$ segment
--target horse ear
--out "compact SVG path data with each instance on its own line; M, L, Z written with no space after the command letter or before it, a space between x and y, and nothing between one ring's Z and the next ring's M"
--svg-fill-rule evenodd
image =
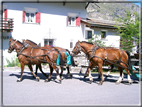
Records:
M22 42L26 41L24 40L26 39L22 39Z
M12 41L12 38L9 38L9 41Z

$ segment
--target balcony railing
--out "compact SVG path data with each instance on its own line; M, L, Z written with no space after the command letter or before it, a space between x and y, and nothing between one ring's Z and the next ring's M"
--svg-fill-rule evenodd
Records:
M13 30L14 26L14 22L12 18L3 18L0 23L2 31L3 30Z

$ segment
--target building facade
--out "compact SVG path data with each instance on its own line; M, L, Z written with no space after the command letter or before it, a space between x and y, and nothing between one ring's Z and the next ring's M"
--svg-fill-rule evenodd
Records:
M56 46L72 50L72 49L77 41L80 40L80 41L85 40L85 24L81 23L81 18L86 18L86 11L85 6L86 8L86 4L85 2L83 3L33 3L3 3L3 18L12 18L14 21L14 27L12 32L9 32L3 31L3 50L4 66L6 63L6 58L11 58L11 57L16 55L16 53L14 52L10 54L7 52L9 44L9 38L13 38L22 42L22 39L29 39L37 43L37 44L41 44L41 46L49 45Z
M86 24L85 33L85 38L88 39L92 38L94 34L94 38L97 40L103 41L101 42L107 47L114 47L119 49L120 47L120 37L117 33L117 28L115 27L116 23L113 21L104 20L88 19L89 20L84 19L86 20L81 20L82 23ZM121 27L121 24L120 25Z

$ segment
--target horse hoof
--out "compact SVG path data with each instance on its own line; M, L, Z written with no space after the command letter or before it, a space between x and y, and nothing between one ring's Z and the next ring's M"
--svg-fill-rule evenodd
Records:
M90 81L90 84L92 84L92 81Z
M49 80L47 79L43 82L49 82Z
M21 82L21 81L20 77L18 80L17 78L17 82Z
M92 84L93 80L93 78L90 78L90 84Z
M129 84L130 85L132 85L132 81L130 79Z
M59 81L60 85L62 82L60 79Z
M103 83L103 81L101 81L101 83L100 81L98 85L102 85Z
M116 85L120 84L120 81L118 81L117 80Z
M58 74L57 78L60 82L61 80L61 78Z
M39 81L40 81L40 77L36 77L36 80Z
M17 80L17 82L22 82L19 80Z

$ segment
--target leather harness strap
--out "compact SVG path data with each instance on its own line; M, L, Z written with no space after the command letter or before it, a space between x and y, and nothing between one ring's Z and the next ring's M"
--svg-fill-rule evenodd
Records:
M31 51L30 56L32 57L32 54L33 48L31 48ZM31 62L32 64L32 59L31 57Z
M103 64L104 62L104 66L106 62L113 63L111 61L107 59L107 54L106 49L108 48L104 47L101 47L95 44L94 44L92 49L91 56L87 58L89 59L87 60L91 60L94 56L95 57L102 59L104 61ZM105 52L105 58L100 58L102 57L95 56L96 50L100 48L104 48ZM121 55L119 60L112 60L117 62L113 64L116 64L122 62L123 63L127 65L127 66L129 65L121 61L123 52L121 49Z

